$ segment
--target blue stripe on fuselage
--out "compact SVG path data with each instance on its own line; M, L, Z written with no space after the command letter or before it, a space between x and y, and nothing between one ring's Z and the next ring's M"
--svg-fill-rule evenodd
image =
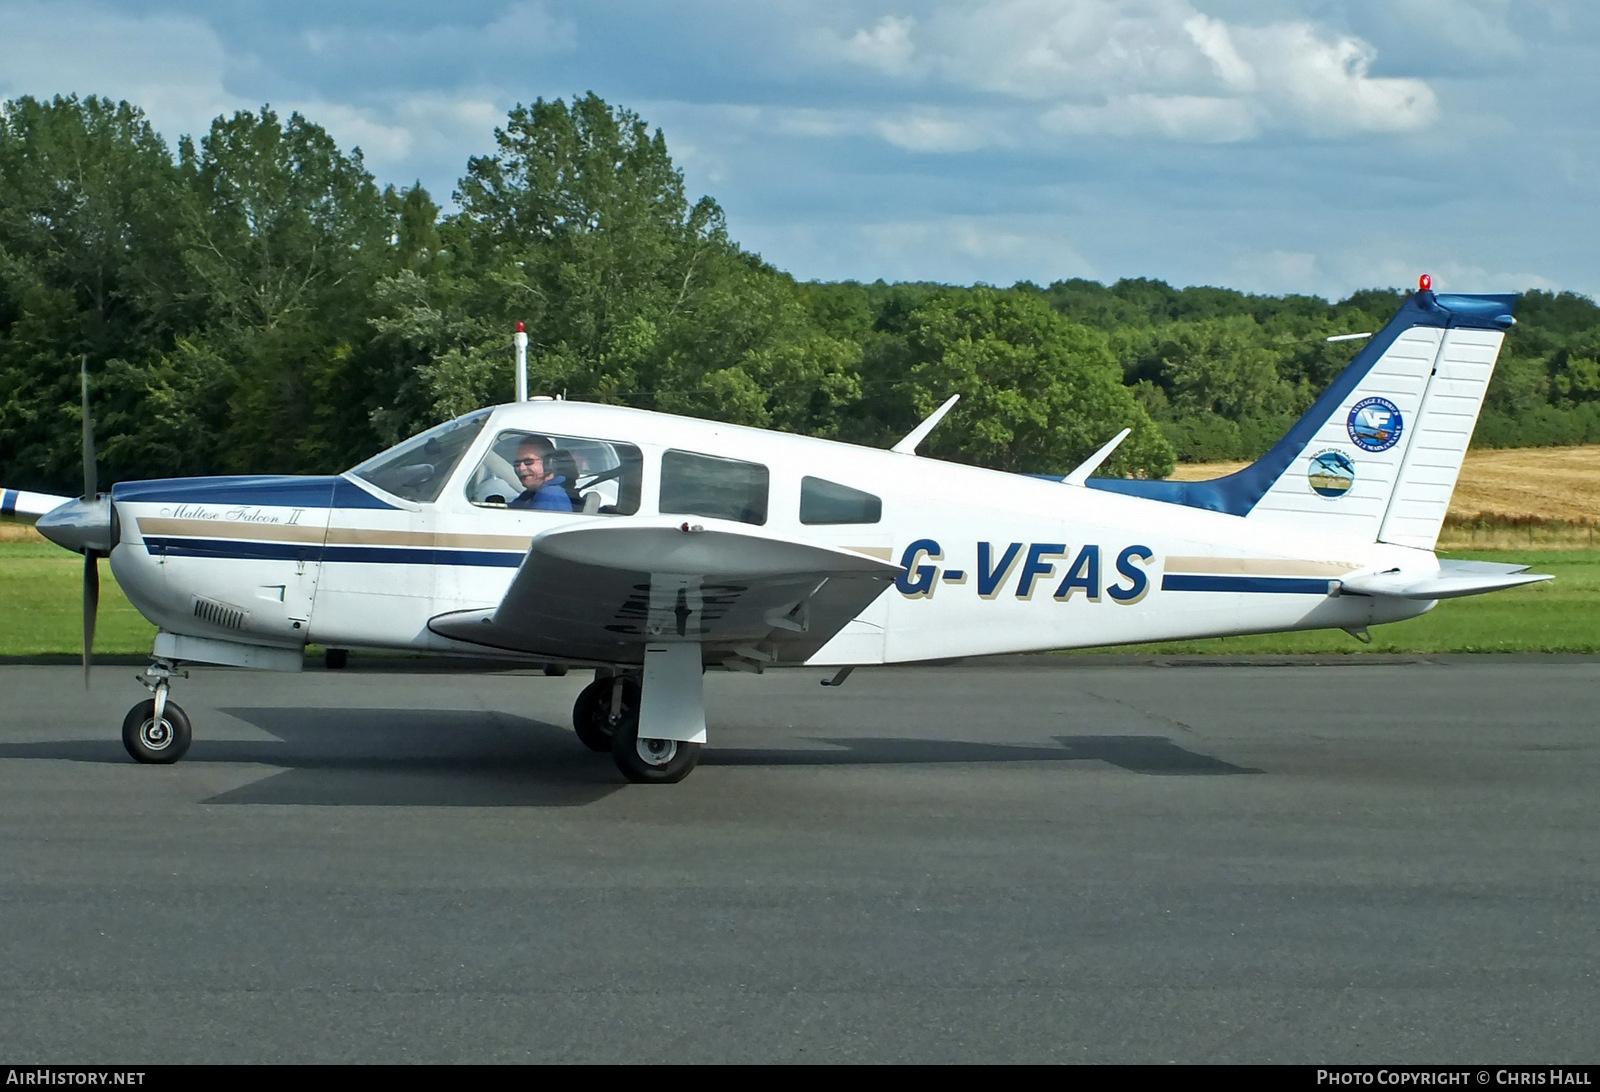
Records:
M383 501L341 476L221 476L121 482L112 489L114 501L247 505L310 508L397 509L395 505Z
M1331 581L1327 579L1249 576L1230 576L1179 574L1167 574L1162 577L1161 590L1166 591L1232 592L1328 595Z
M14 514L19 492L13 489L5 489L0 494L0 516L10 516Z
M328 546L310 544L167 537L147 537L144 541L147 552L154 555L261 560L283 560L340 563L439 565L516 568L526 555L520 552L505 552L414 547Z

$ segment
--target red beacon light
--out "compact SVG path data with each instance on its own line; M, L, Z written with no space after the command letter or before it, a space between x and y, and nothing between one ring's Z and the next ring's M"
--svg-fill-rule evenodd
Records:
M1420 275L1418 283L1419 291L1431 291L1432 287L1432 280L1431 275L1424 273Z
M516 322L515 332L520 333L525 333L525 322L521 320Z

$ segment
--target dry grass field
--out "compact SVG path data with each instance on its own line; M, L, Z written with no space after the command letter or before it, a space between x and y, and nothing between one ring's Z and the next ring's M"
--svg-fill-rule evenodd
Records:
M1521 449L1486 449L1469 451L1453 497L1449 517L1439 545L1442 549L1503 548L1536 545L1545 548L1590 548L1600 542L1600 446L1588 446ZM1246 466L1241 462L1180 465L1171 477L1176 480L1204 480L1222 476Z

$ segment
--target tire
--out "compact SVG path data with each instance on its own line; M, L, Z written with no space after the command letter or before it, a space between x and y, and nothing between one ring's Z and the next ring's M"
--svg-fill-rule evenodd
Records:
M638 736L638 721L636 715L616 728L612 753L614 762L627 780L640 784L672 784L682 780L698 765L702 744L668 740L642 739Z
M346 668L348 661L348 650L341 648L327 648L324 657L325 668L332 670L340 670Z
M640 688L637 679L624 677L620 717L614 722L611 715L612 678L598 679L583 690L576 701L573 710L574 727L580 741L591 750L602 753L612 752L614 736L618 722L637 721L639 705Z
M151 698L137 704L129 711L123 723L122 736L125 748L136 761L147 764L170 764L182 758L189 748L192 737L191 725L184 711L174 703L168 700L163 711L162 725L159 729L154 722L155 700Z

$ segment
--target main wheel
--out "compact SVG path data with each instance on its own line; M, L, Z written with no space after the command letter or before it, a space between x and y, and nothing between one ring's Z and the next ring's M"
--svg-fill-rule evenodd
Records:
M621 709L616 717L612 717L612 696L613 680L609 678L598 679L585 688L576 700L573 711L574 728L581 742L594 751L605 753L612 751L614 735L618 724L625 721L637 722L639 706L640 688L638 681L630 676L622 679Z
M138 762L152 764L170 764L182 758L190 746L192 735L190 722L182 709L171 701L166 702L161 720L155 720L155 702L153 698L136 704L125 717L122 730L123 742L129 754Z
M638 734L637 716L616 727L612 755L617 767L630 782L649 784L667 784L679 782L691 772L698 762L702 745L682 741L642 738Z

